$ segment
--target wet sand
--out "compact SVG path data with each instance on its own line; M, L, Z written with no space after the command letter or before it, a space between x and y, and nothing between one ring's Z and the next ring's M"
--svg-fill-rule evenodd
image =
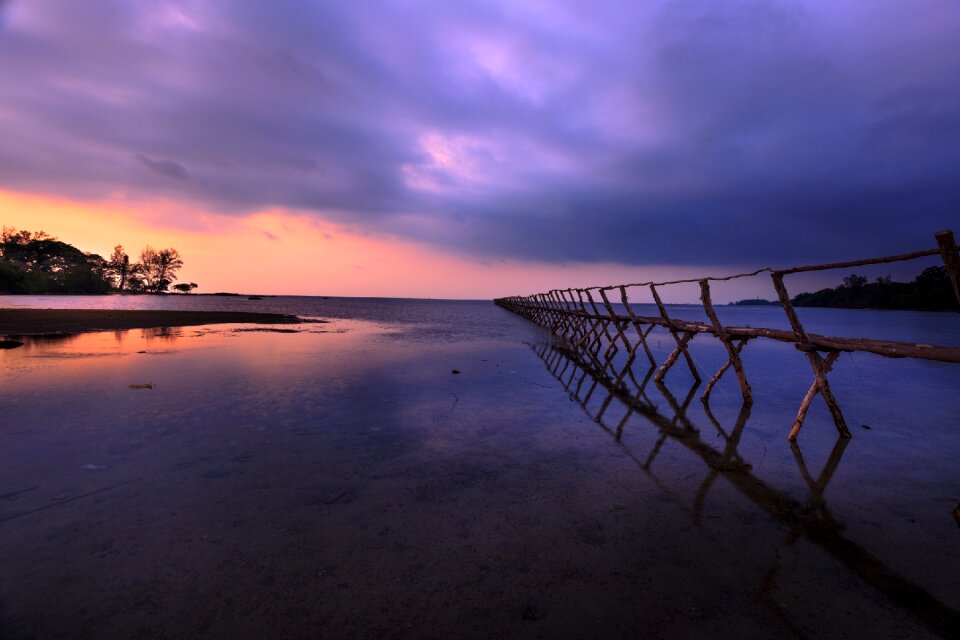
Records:
M186 326L237 323L260 324L293 324L303 322L298 316L284 314L223 311L135 310L42 309L0 309L0 335L27 335L61 333L76 333L89 331Z

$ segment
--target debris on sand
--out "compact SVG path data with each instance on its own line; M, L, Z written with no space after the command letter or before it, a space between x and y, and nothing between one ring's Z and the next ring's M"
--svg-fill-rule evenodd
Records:
M461 374L461 371L456 369L453 369L452 372L452 374L457 375Z
M155 384L151 383L135 383L128 386L132 389L153 389Z

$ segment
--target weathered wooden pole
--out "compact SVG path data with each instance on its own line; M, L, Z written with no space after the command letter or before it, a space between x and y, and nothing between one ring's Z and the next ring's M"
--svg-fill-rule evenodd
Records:
M692 332L686 332L682 338L679 336L677 331L673 327L665 306L660 297L655 285L651 284L650 288L652 295L660 313L661 317L666 323L670 333L676 343L676 347L663 363L654 377L654 381L662 381L668 371L673 365L681 354L685 357L688 367L697 383L701 382L701 378L687 349L687 344L696 334Z
M773 272L771 276L781 304L788 318L797 340L797 347L805 352L815 375L815 380L813 385L802 403L788 437L788 441L795 441L804 420L809 403L818 391L823 398L832 416L839 433L843 437L851 437L838 403L830 388L826 376L839 353L835 352L830 353L827 362L821 357L805 331L791 302L783 280L783 274L779 272Z
M635 314L629 303L625 285L620 285L619 287L621 294L621 300L624 307L630 317L636 331L639 339L650 363L651 367L656 367L657 364L646 340L647 336L654 326L652 323L646 331L642 327L641 323Z
M731 361L728 357L728 359L706 385L705 389L701 396L701 401L705 404L709 404L709 398L713 388L731 365ZM738 354L742 351L748 341L747 339L742 339L736 344L736 349Z
M955 295L960 304L960 258L954 234L951 230L944 230L935 234L941 253L942 259L949 273Z
M735 346L720 322L712 303L708 279L700 280L701 298L704 309L714 328L718 338L723 344L728 354L727 363L732 366L736 374L744 402L748 406L753 404L752 390L746 377L742 361L739 355L745 341L740 344L739 348ZM726 369L726 364L711 381L711 388ZM709 388L702 397L705 402L709 397Z

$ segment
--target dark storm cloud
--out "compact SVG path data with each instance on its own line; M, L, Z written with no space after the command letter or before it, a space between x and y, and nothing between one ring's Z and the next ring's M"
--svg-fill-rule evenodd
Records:
M904 250L930 244L933 230L960 226L960 45L960 4L943 0L860 3L740 0L718 3L679 0L647 3L370 3L166 2L31 0L0 5L0 131L0 187L87 198L120 191L169 198L238 215L271 206L295 207L366 230L392 233L483 256L642 263L777 263Z

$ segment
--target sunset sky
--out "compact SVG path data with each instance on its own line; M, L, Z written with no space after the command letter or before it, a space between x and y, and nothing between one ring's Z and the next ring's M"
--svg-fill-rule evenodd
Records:
M478 298L560 287L733 272L747 268L865 257L932 247L935 230L960 227L960 4L957 0L783 1L778 0L534 2L521 0L340 2L49 0L0 0L0 224L49 232L86 250L106 254L119 242L135 253L146 244L177 247L186 263L180 278L200 283L199 291Z

